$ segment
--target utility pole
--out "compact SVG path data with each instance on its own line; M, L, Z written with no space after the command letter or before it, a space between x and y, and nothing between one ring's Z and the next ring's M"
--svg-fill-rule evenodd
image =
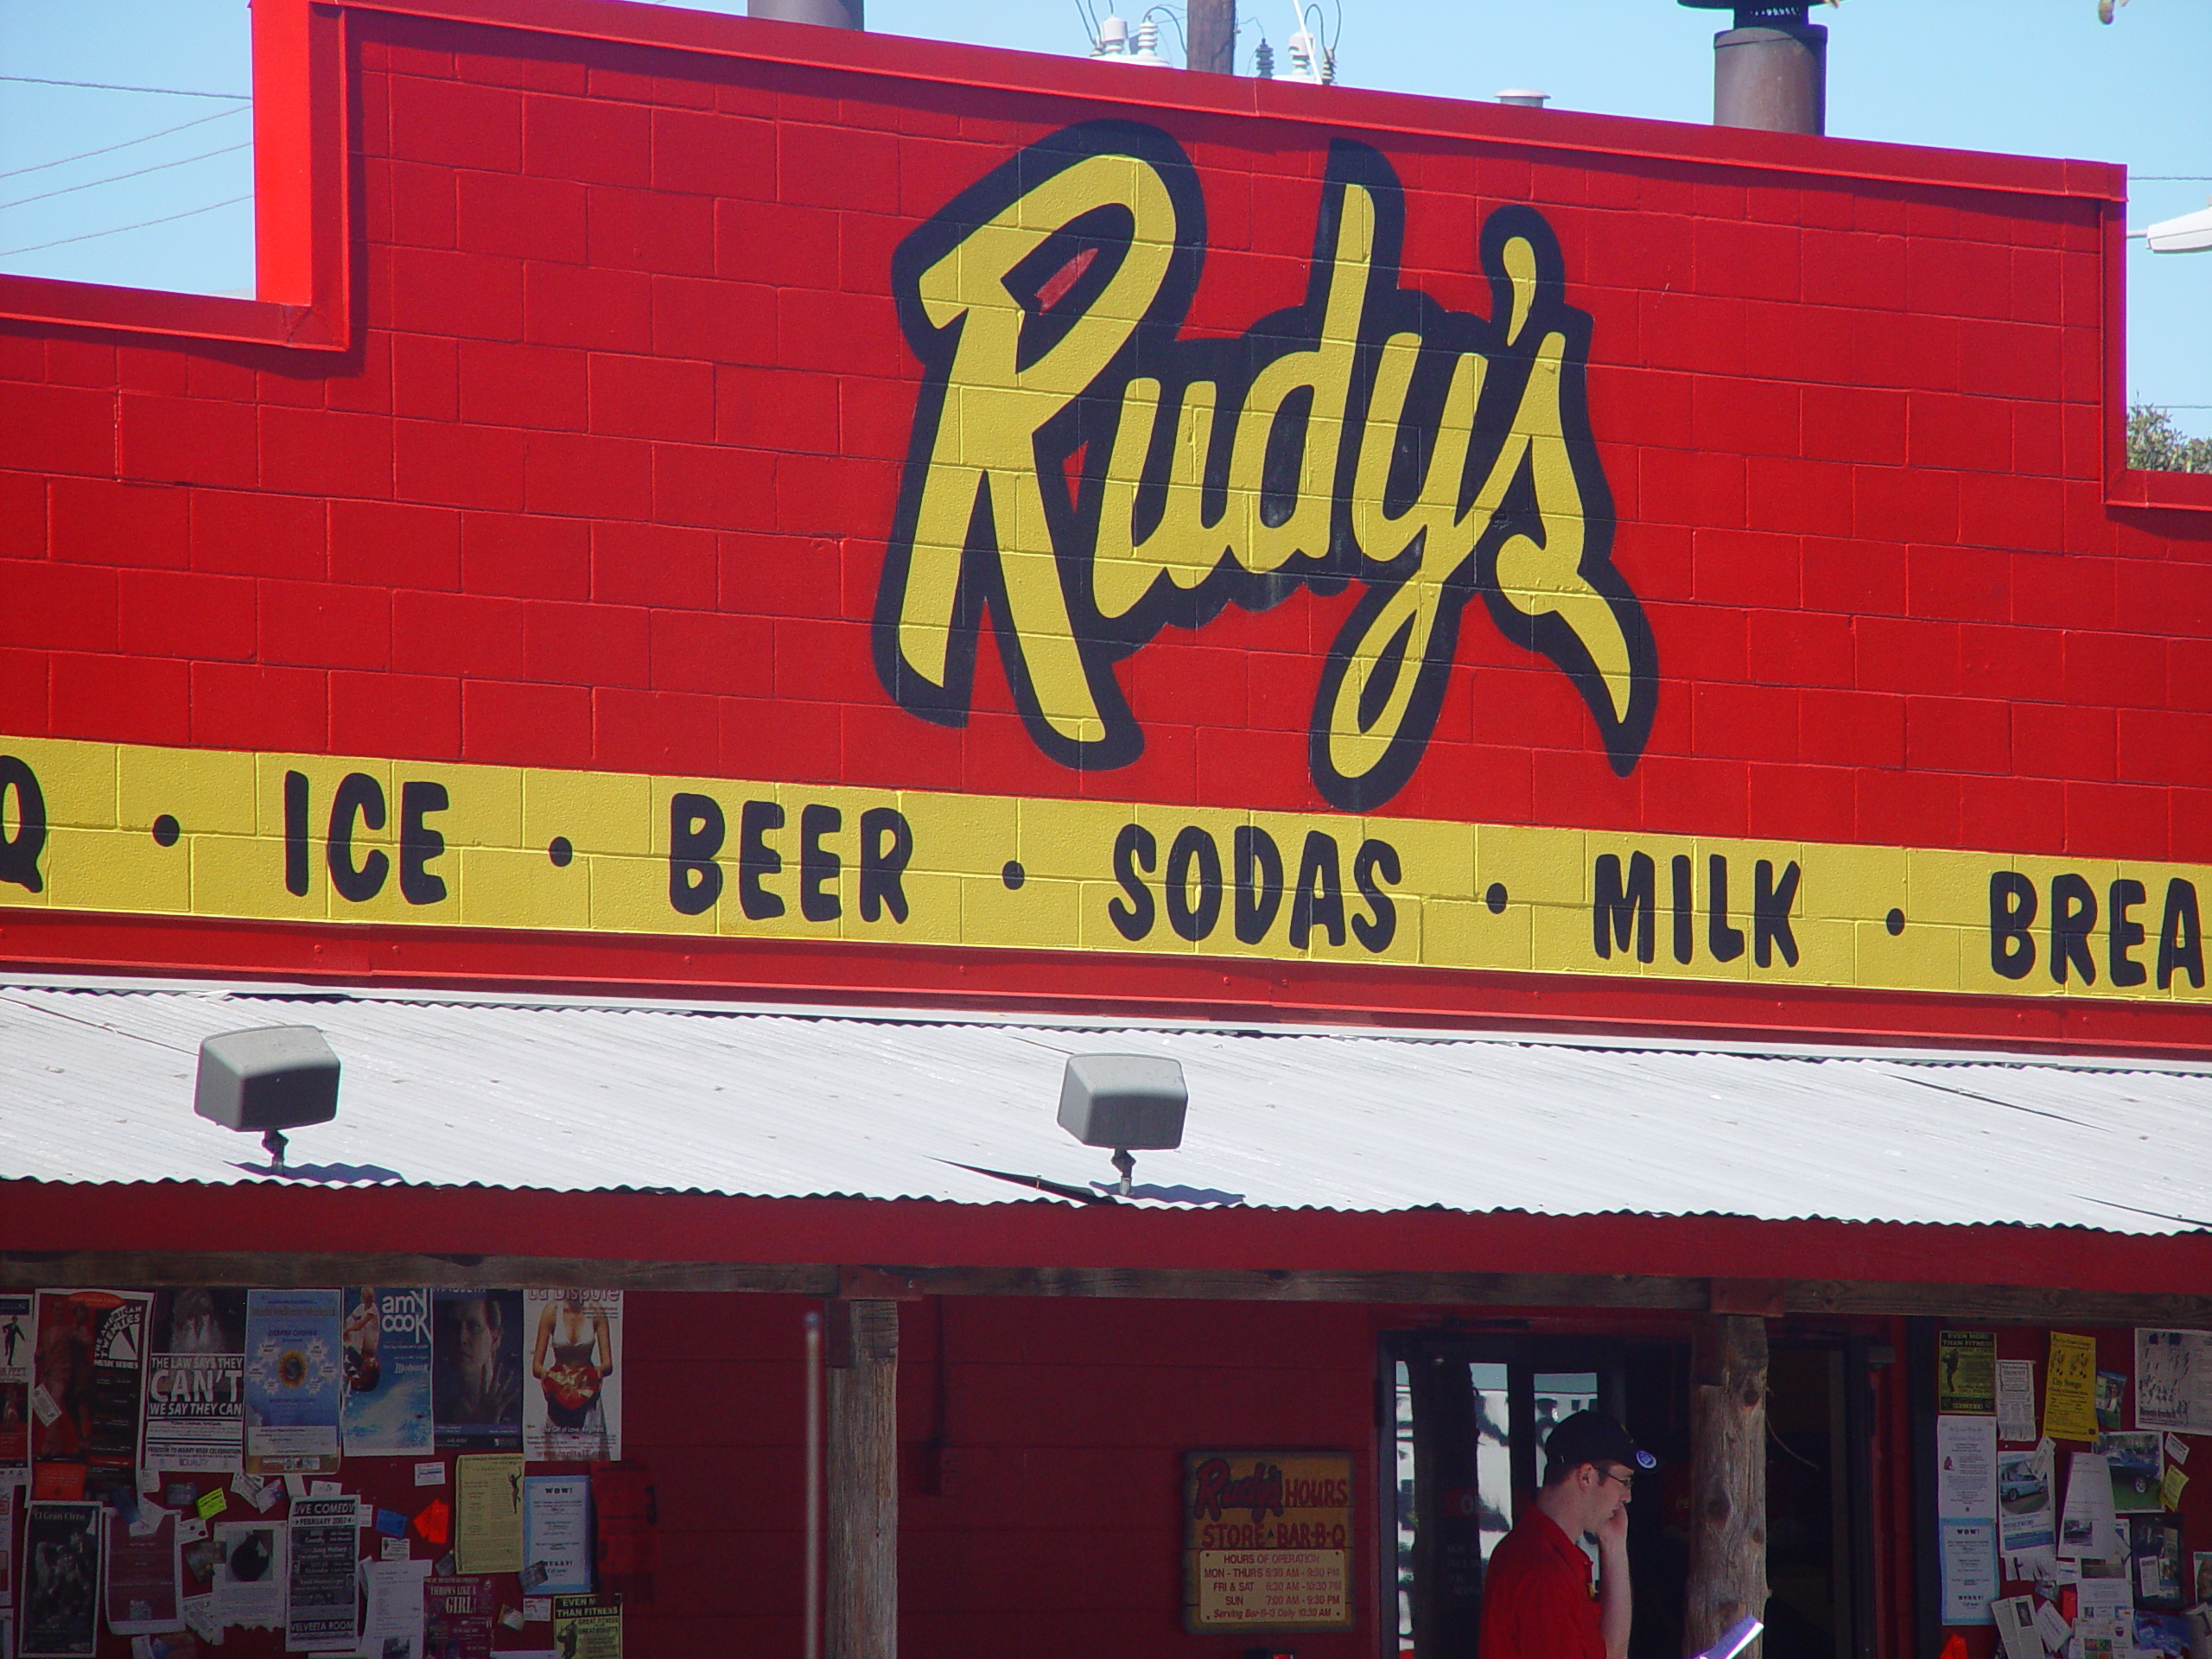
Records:
M1236 29L1235 0L1188 0L1186 22L1186 67L1191 69L1224 74L1234 74Z

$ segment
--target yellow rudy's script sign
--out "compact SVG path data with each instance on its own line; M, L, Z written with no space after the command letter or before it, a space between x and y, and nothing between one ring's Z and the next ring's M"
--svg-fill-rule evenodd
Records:
M947 724L963 723L986 612L1032 741L1056 762L1092 770L1128 764L1144 743L1112 670L1171 625L1197 629L1230 604L1262 611L1305 587L1361 586L1322 671L1309 740L1311 776L1324 799L1348 812L1377 808L1405 785L1436 725L1465 606L1478 595L1510 639L1548 658L1576 683L1617 771L1633 768L1652 723L1657 665L1644 613L1610 558L1612 510L1589 430L1583 384L1592 322L1565 302L1565 266L1551 226L1533 207L1500 207L1480 234L1491 315L1456 312L1398 281L1405 193L1386 157L1349 140L1332 145L1303 305L1262 319L1237 339L1181 339L1205 250L1205 206L1190 160L1165 132L1127 122L1090 122L1042 139L977 181L900 245L893 274L906 335L927 372L874 617L876 666L886 688L910 712Z

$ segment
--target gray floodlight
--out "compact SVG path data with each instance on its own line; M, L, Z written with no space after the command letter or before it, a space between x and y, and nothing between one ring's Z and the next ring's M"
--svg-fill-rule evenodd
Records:
M275 1170L283 1167L286 1129L330 1121L336 1116L340 1063L318 1029L306 1025L246 1029L207 1037L200 1046L195 1089L194 1112L237 1132L260 1132Z
M1071 1057L1065 1065L1058 1122L1084 1145L1114 1149L1113 1164L1120 1174L1119 1192L1123 1197L1131 1195L1135 1149L1173 1149L1180 1144L1187 1106L1187 1091L1179 1062L1163 1057L1121 1054L1092 1054Z

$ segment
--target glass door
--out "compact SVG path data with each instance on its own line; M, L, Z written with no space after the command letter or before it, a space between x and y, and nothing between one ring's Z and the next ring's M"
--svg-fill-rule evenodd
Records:
M1484 1571L1492 1552L1537 1491L1549 1430L1571 1413L1596 1405L1618 1417L1662 1465L1636 1480L1629 1548L1635 1596L1630 1659L1675 1659L1681 1650L1682 1599L1688 1563L1690 1371L1688 1344L1425 1332L1385 1336L1382 1346L1378 1424L1384 1445L1383 1653L1392 1659L1477 1659ZM1770 1368L1768 1485L1770 1597L1765 1659L1870 1659L1872 1554L1866 1484L1869 1401L1865 1344L1834 1339L1776 1343Z

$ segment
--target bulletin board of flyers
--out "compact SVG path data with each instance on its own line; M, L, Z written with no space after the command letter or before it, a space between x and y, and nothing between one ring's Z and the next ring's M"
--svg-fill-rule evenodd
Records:
M622 1454L623 1302L620 1291L389 1287L312 1289L176 1286L0 1291L0 1659L186 1659L217 1645L233 1654L372 1652L381 1659L477 1659L556 1649L565 1631L594 1655L620 1659L621 1602L607 1563L637 1559L626 1494L638 1474Z
M1998 1332L1941 1329L1935 1342L1935 1487L1942 1624L1993 1626L2002 1659L2184 1659L2192 1652L2189 1612L2212 1601L2212 1509L2196 1479L2212 1462L2191 1462L2212 1427L2212 1332L2155 1328L2069 1331L2014 1327Z

